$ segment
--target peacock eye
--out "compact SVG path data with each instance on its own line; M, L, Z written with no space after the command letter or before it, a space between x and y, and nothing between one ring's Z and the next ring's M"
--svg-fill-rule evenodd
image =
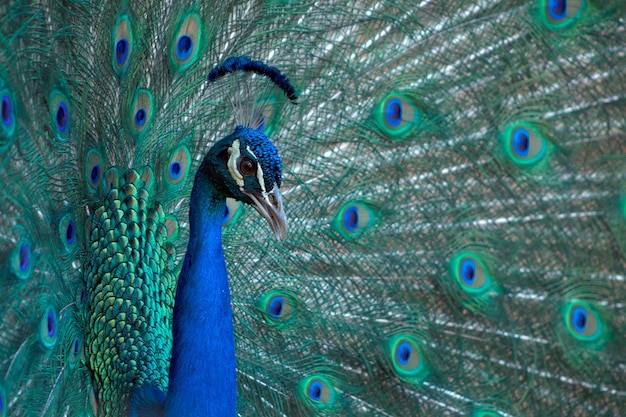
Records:
M240 172L243 176L251 176L256 174L256 163L252 160L251 159L246 157L242 157L239 162L238 167L238 168Z

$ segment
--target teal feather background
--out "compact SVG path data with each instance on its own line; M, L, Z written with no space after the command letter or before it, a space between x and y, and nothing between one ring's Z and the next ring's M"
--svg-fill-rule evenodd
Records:
M356 415L397 416L446 415L495 416L618 416L626 407L626 310L626 6L620 1L376 1L92 2L80 1L12 2L0 5L0 182L0 416L123 416L133 389L149 382L165 390L170 352L173 296L188 238L188 202L194 175L209 147L242 121L253 125L262 112L265 131L280 151L283 168L282 192L290 230L285 241L274 241L264 220L242 204L229 200L230 215L223 228L235 327L239 414L243 416ZM279 68L299 90L298 106L260 77L238 74L208 85L207 73L229 56L245 55ZM193 42L190 50L177 55L177 40L185 33Z

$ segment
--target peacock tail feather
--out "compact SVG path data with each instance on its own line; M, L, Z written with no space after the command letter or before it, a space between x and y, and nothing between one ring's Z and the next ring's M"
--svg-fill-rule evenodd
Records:
M284 205L290 228L286 240L273 240L263 219L242 203L229 199L224 217L223 240L232 304L237 366L237 411L240 416L360 415L377 416L465 415L474 416L619 416L626 407L626 48L626 4L619 0L491 0L290 2L285 0L212 2L108 1L15 1L0 5L0 320L0 416L126 416L134 391L146 384L167 392L175 290L189 238L189 199L194 176L211 144L231 133L239 119L270 136L282 156ZM233 56L247 56L279 68L297 89L297 106L276 84L259 75L235 73L208 83L209 71Z

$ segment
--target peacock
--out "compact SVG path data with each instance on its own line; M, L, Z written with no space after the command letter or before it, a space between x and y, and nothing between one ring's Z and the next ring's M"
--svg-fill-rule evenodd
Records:
M626 411L626 5L622 0L234 0L230 1L12 0L0 4L0 416L168 416L619 416Z

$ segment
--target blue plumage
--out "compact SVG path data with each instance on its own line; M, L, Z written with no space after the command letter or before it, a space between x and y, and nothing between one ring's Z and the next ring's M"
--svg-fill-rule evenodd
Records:
M252 129L238 126L233 133L217 143L208 153L195 176L190 200L189 223L189 242L178 280L173 315L173 344L167 394L152 385L144 385L134 392L130 402L131 416L143 416L157 414L167 416L227 416L236 414L235 354L231 304L226 266L222 246L222 227L227 197L244 198L251 204L260 205L269 215L268 220L272 224L283 221L282 206L272 207L264 187L280 186L281 166L277 151L267 137ZM240 163L243 158L256 167L247 173Z
M222 218L225 202L223 196L218 197L214 188L203 175L197 175L190 202L190 242L178 281L173 324L173 348L169 376L169 383L165 407L167 416L234 416L236 412L236 387L234 342L228 280L221 241Z

